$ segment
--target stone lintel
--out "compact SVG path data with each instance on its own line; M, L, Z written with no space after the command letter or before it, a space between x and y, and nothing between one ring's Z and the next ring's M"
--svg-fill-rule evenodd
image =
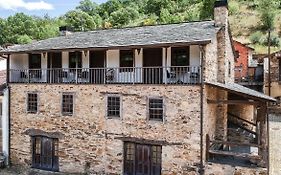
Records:
M43 136L51 138L63 139L64 138L64 134L63 134L59 132L48 132L38 129L30 128L32 129L28 129L23 133L30 136Z

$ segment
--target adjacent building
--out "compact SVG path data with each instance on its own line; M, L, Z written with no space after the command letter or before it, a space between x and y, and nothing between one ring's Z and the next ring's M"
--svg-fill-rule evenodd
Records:
M278 99L278 102L274 104L274 109L275 109L280 112L281 107L280 103L281 97L281 84L280 86L281 78L281 51L279 51L272 53L270 56L270 65L269 62L268 55L266 56L264 56L264 83L264 88L265 94L266 94L275 98ZM269 73L270 71L270 75Z
M9 139L4 141L10 146L6 153L11 163L42 170L78 173L142 175L175 174L213 174L224 174L224 169L214 171L214 165L224 167L224 163L231 164L234 171L242 171L252 175L259 171L266 171L268 158L267 119L267 103L276 101L273 98L234 83L234 52L228 22L228 10L226 1L219 1L215 4L214 21L206 21L164 25L102 30L72 33L63 32L67 35L40 41L25 45L12 47L0 53L8 55L7 66L9 101ZM214 164L206 164L212 160ZM233 161L233 157L240 161Z
M254 49L238 41L234 40L233 44L234 44L236 58L234 72L235 70L235 82L246 87L256 90L256 91L263 92L263 65L259 63L256 59L253 58Z

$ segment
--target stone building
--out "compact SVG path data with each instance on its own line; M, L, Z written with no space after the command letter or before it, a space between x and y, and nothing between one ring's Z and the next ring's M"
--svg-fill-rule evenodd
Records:
M7 154L11 163L33 168L69 173L118 174L134 175L203 174L224 174L224 163L231 164L233 171L251 172L266 171L268 156L266 108L269 101L276 101L270 97L234 83L234 52L228 22L228 13L227 2L219 1L215 3L214 21L208 21L117 29L100 30L89 32L76 33L62 32L66 35L25 45L12 47L0 53L7 54L9 99L9 141L9 150ZM236 163L243 164L244 169ZM215 163L207 164L208 160Z
M268 55L264 56L264 93L277 99L278 99L278 102L272 105L273 109L274 110L279 113L281 113L281 102L280 104L281 96L281 84L280 86L281 78L281 51L276 51L278 52L275 52L270 55L270 65L269 62ZM270 71L270 75L269 77L269 73Z
M235 55L236 59L235 60L234 74L235 78L235 82L239 84L257 91L262 92L263 92L263 65L261 65L258 61L258 60L253 58L254 49L238 41L233 40L233 44L234 42Z

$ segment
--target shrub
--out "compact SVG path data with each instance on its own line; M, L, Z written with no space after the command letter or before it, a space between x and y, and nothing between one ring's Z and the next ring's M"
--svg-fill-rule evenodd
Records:
M254 32L254 33L250 35L250 39L253 44L259 44L261 40L262 35L263 36L262 32L258 31Z

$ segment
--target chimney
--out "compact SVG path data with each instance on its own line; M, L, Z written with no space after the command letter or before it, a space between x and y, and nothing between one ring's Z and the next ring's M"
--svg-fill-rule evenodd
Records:
M73 29L71 27L67 26L62 26L60 27L59 28L60 36L67 36L72 34L73 33Z
M228 1L226 0L219 0L221 1L216 1L214 5L214 16L215 26L219 27L226 26L228 23Z
M234 65L234 56L231 52L232 49L230 32L228 20L228 4L227 0L219 0L221 1L216 1L214 5L214 25L221 28L217 34L217 71L218 69L217 76L217 81L221 83L232 82L234 82L234 71L233 73Z

